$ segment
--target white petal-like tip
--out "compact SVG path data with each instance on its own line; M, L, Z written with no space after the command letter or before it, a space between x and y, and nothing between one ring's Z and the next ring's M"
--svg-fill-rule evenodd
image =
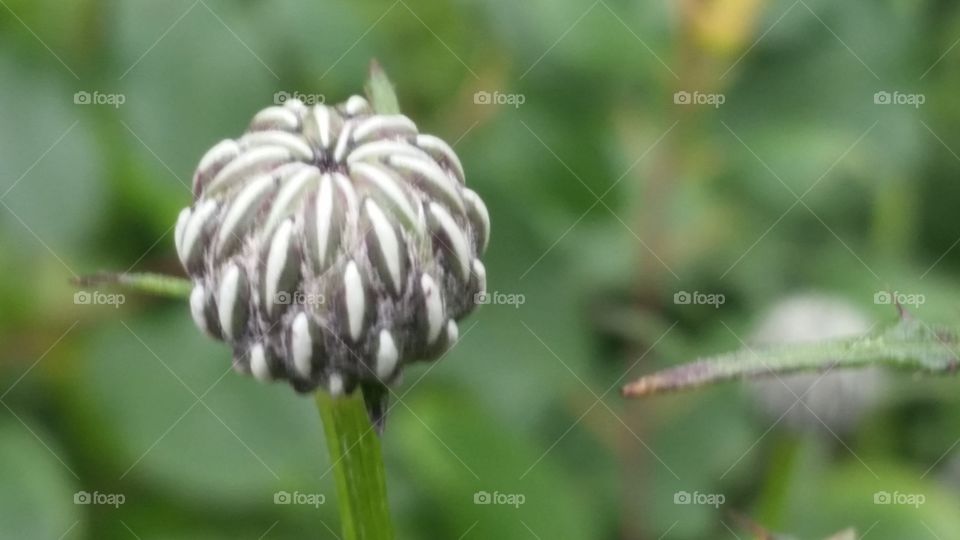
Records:
M218 311L218 316L223 333L229 339L233 339L233 319L239 294L240 267L236 264L231 264L224 273L221 279L219 292Z
M285 220L278 229L271 242L268 254L266 269L265 290L265 296L264 300L268 313L271 313L276 303L279 288L288 260L289 250L293 232L293 220Z
M353 135L355 140L361 141L374 134L383 133L394 135L400 134L413 135L417 134L417 128L414 122L404 115L396 114L398 115L375 115L368 118L359 123Z
M477 282L477 294L485 294L487 289L486 270L482 262L478 259L474 259L472 265L473 272Z
M176 222L174 238L175 242L175 246L179 257L182 261L184 258L182 248L183 238L183 234L192 212L190 206L181 210L179 214Z
M348 322L348 328L351 339L357 341L361 336L366 307L366 300L363 282L357 265L354 261L350 261L346 266L344 273L344 278L345 300Z
M264 382L271 380L271 375L264 347L262 343L257 343L251 347L249 355L250 365L250 369L255 378Z
M452 319L447 322L446 328L446 332L447 346L452 347L458 341L459 337L459 328L456 322Z
M186 269L192 261L192 256L204 229L208 221L216 211L218 207L217 200L207 200L199 205L190 217L184 227L182 234L180 255L182 263Z
M348 120L344 125L341 131L333 153L333 159L338 163L342 163L347 156L347 150L349 146L355 124L355 120Z
M366 212L373 226L373 230L376 237L379 250L387 268L390 285L394 293L399 293L402 285L402 267L400 243L397 237L396 231L378 205L372 199L367 199L365 204Z
M377 375L382 381L386 381L394 374L399 358L399 353L395 343L390 332L385 329L380 332L378 339L378 346L376 360L376 371Z
M371 107L366 99L358 95L354 95L347 99L343 109L350 115L355 115L372 111Z
M433 279L428 275L424 274L421 279L421 284L427 317L428 328L427 329L427 338L428 344L433 344L438 337L442 328L444 317L443 301L441 297L441 293Z
M350 165L351 176L362 183L368 185L381 195L381 198L388 202L388 206L394 209L413 227L420 232L420 220L397 176L389 173L379 166L363 162L355 162Z
M307 313L301 312L294 318L291 329L291 347L294 366L299 374L305 378L310 378L312 374L313 341L309 329L309 319Z
M341 375L337 373L334 373L329 376L327 388L329 393L332 397L339 397L343 395L345 391L344 381Z
M295 131L299 125L299 120L296 113L291 109L281 106L273 106L262 110L256 114L250 125L250 129L254 131L269 129L280 129L288 131Z
M290 109L296 113L302 113L306 108L306 106L300 98L292 97L287 99L283 102L283 106Z
M444 141L436 136L425 134L418 134L416 141L417 145L436 157L438 155L442 156L453 169L460 183L463 184L465 176L462 164L458 157L451 147Z
M205 311L206 309L206 291L203 285L197 284L192 290L190 295L189 302L191 315L198 328L208 335L212 335L208 325Z
M430 211L443 233L449 243L446 247L450 250L456 259L457 267L459 270L461 279L465 280L469 277L470 259L470 252L466 237L463 231L449 213L440 205L434 202L430 204Z
M424 180L420 184L425 188L430 191L431 195L441 197L460 214L465 212L464 202L458 190L457 182L446 173L440 167L432 158L422 159L400 154L390 155L389 163L393 166L413 174L416 178Z
M273 146L284 148L290 152L293 156L303 161L309 161L313 159L314 153L309 144L300 136L287 131L277 130L269 130L265 131L252 132L242 137L239 142L246 148L252 148Z
M464 189L463 196L466 203L473 218L478 221L481 228L481 246L477 246L477 250L482 254L486 251L489 242L490 230L490 218L488 210L485 204L476 192L468 189Z

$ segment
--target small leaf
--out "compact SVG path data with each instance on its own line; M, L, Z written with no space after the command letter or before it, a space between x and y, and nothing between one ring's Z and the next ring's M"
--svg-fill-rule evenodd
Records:
M400 108L393 84L389 79L377 60L372 60L370 66L369 78L366 87L367 94L373 107L377 114L400 114Z

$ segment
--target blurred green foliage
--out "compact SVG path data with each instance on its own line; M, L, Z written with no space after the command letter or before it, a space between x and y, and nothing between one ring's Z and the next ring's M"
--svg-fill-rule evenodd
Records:
M103 269L180 272L170 237L177 211L188 203L191 172L202 153L220 138L236 136L277 91L323 94L332 103L361 90L370 58L378 58L396 83L402 106L422 130L455 142L471 186L487 200L495 230L486 260L491 291L525 296L522 306L487 305L461 326L461 344L438 364L410 370L384 439L392 507L400 538L730 538L732 529L745 538L735 513L800 538L822 538L852 525L872 539L960 538L960 461L956 458L960 405L953 380L897 379L854 433L791 433L738 385L626 404L617 390L630 377L703 354L738 348L765 310L788 293L815 290L846 298L882 322L895 318L890 306L874 305L874 294L888 289L925 295L920 311L928 321L956 320L960 128L960 8L942 1L847 3L822 0L548 1L196 1L4 0L0 5L0 264L0 538L335 538L338 521L321 431L311 401L227 372L230 352L200 336L181 303L127 295L120 307L76 304L69 278ZM678 290L724 293L720 308L674 304ZM280 491L327 495L320 507L273 504ZM676 104L676 91L724 94L721 107ZM924 95L921 107L875 104L878 91ZM923 506L874 504L877 492L925 495ZM75 92L124 95L122 106L74 104ZM477 492L524 495L522 506L473 504ZM723 506L674 504L679 492L725 495ZM475 103L477 91L525 96L519 107ZM74 504L79 492L125 495L124 505Z

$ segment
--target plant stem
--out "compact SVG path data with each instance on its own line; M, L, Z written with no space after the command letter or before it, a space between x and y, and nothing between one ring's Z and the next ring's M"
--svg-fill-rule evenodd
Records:
M347 396L335 398L319 390L316 394L316 403L322 419L328 448L337 488L344 540L386 540L394 537L389 511L380 438L375 432L370 422L362 395L359 391Z
M960 332L956 329L931 326L904 313L898 323L881 332L860 337L819 343L784 345L756 351L748 349L701 359L691 363L667 369L645 376L623 388L623 395L627 397L639 397L671 391L685 390L732 379L768 376L776 374L811 371L821 371L837 368L859 368L874 365L883 365L918 372L942 374L954 374L960 366Z
M192 289L192 284L188 279L168 275L152 273L109 273L105 272L78 278L73 282L80 287L88 287L102 285L118 286L153 295L177 298L188 298Z

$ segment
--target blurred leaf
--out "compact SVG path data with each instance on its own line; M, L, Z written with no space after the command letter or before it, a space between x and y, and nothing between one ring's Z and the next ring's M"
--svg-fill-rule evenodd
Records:
M69 532L75 534L83 529L80 507L74 504L74 494L77 490L69 473L45 445L52 445L48 436L42 444L23 426L7 414L0 423L0 475L3 479L3 487L0 491L0 538L61 538ZM35 424L31 429L43 433ZM24 421L30 421L29 415Z
M458 392L438 391L428 393L419 388L391 418L392 425L386 435L385 445L396 449L398 461L394 464L395 470L405 470L405 484L416 485L417 490L401 492L419 499L417 506L422 508L439 507L437 511L421 517L423 521L414 525L408 516L407 527L418 527L407 534L411 537L458 537L471 530L479 538L505 538L522 537L530 531L542 538L596 538L601 536L597 515L601 501L591 494L577 489L571 479L571 472L566 472L549 456L539 460L550 441L541 449L501 424L492 422L483 410L460 398Z
M261 385L232 371L229 350L201 335L191 322L185 305L176 311L145 321L120 322L97 333L92 343L81 392L94 406L100 430L106 430L117 454L115 474L124 478L149 480L182 497L204 503L252 505L259 507L271 505L276 491L332 494L332 476L322 476L329 463L322 453L323 439L311 401L294 395L287 387ZM323 506L321 512L335 512L335 508Z

